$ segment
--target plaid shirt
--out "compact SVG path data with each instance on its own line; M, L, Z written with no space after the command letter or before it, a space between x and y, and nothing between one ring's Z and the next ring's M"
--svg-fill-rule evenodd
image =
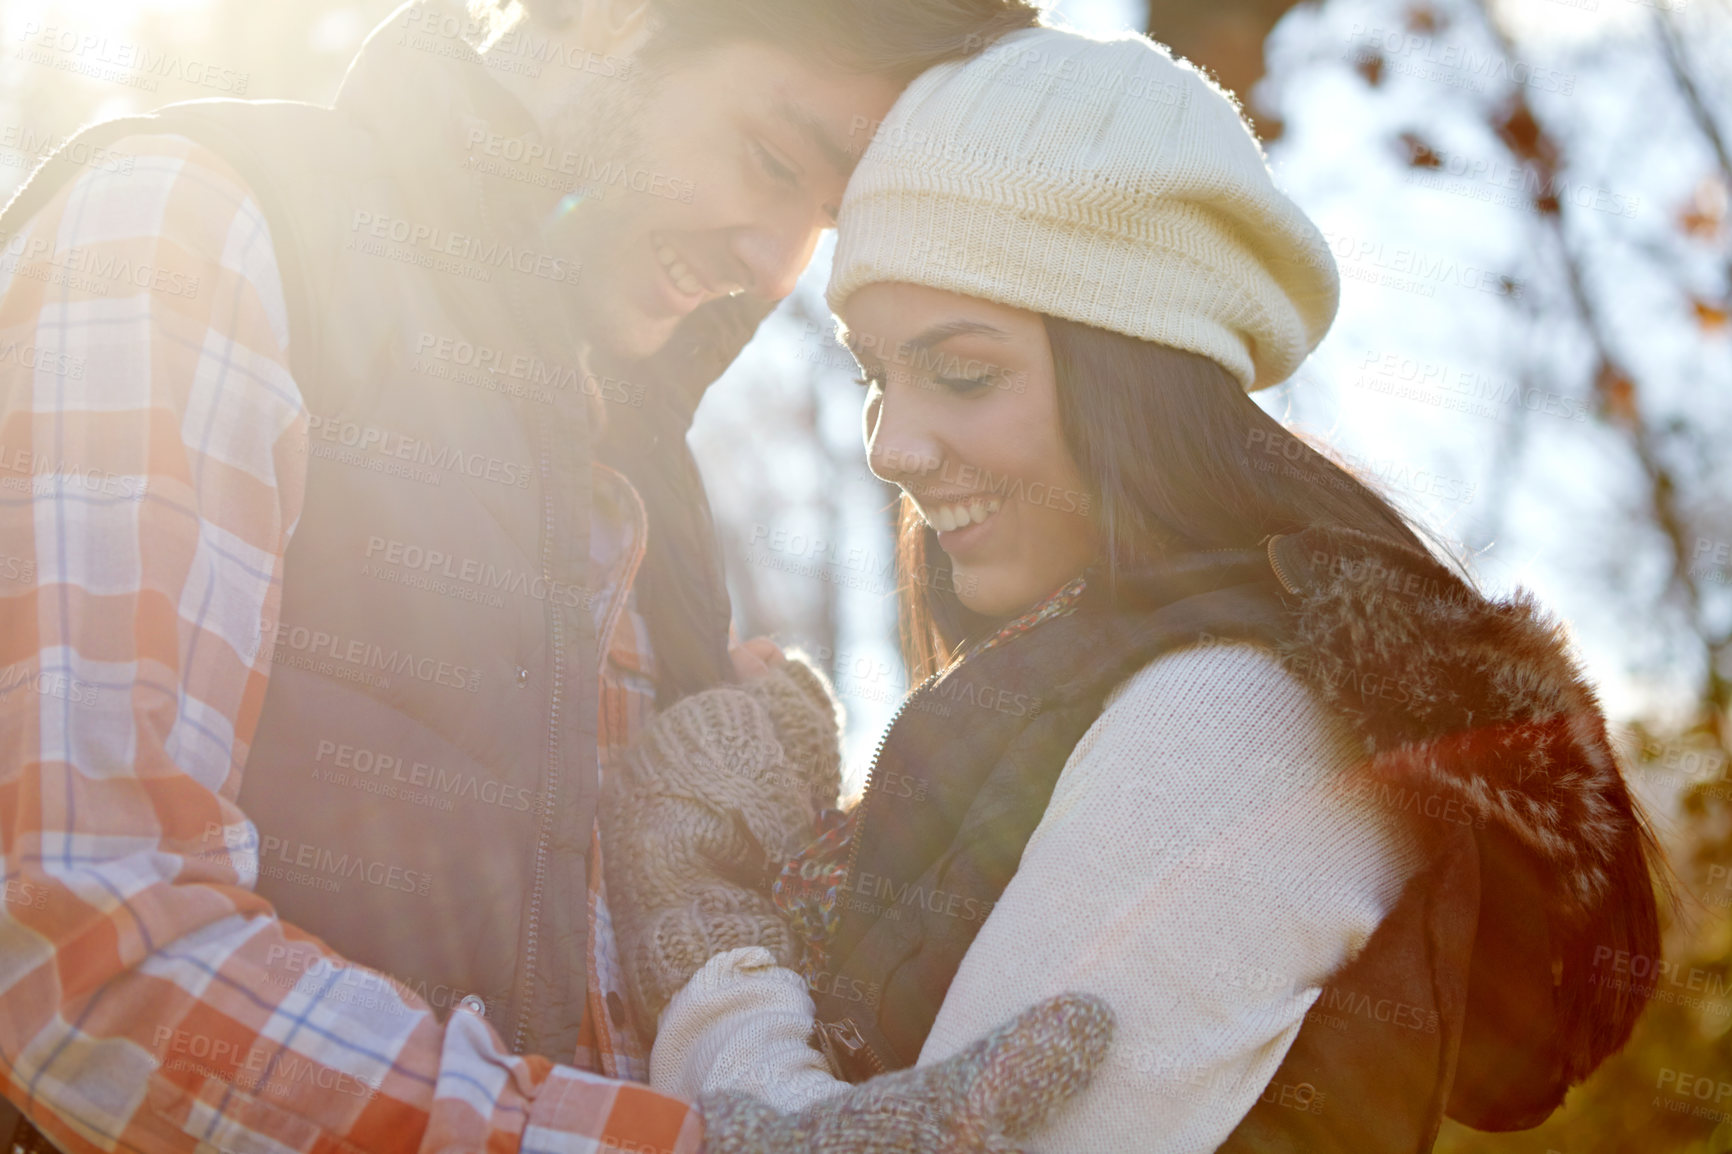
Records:
M265 221L237 176L218 158L181 138L153 135L121 143L132 163L94 167L66 186L17 236L0 238L0 823L5 871L0 930L0 1089L65 1149L353 1151L393 1150L696 1151L701 1120L688 1104L540 1056L512 1056L482 1017L459 1009L444 1023L403 987L334 956L316 938L283 923L252 890L259 862L208 833L245 822L235 803L271 668L257 623L277 619L284 551L301 511L309 416L288 370L286 309ZM618 987L603 894L591 893L592 984L580 1063L641 1078L643 1057L631 1022L608 1019L607 989ZM625 593L606 600L621 621L602 676L603 770L647 710L647 654ZM616 582L628 586L641 550L641 509L624 481L604 487L637 512L597 535ZM335 983L360 977L375 996L326 999ZM291 987L271 980L288 956L304 977Z

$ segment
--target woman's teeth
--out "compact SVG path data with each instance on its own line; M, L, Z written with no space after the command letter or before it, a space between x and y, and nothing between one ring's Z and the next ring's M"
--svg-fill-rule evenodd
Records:
M1001 498L994 497L968 503L939 505L925 512L928 523L939 532L946 532L984 521L1001 509Z
M698 295L702 290L702 283L694 276L689 268L671 247L665 244L657 244L656 249L656 256L680 292L693 296Z

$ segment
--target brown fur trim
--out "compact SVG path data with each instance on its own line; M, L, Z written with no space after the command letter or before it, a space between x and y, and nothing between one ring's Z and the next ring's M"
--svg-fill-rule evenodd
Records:
M1619 766L1596 693L1569 654L1561 626L1525 592L1503 601L1490 601L1429 556L1348 530L1314 529L1270 542L1271 562L1294 598L1296 628L1281 657L1358 734L1367 755L1367 771L1383 782L1454 798L1533 853L1545 871L1548 918L1562 1020L1559 1039L1570 1082L1582 1077L1625 1040L1646 997L1611 985L1602 954L1609 949L1656 955L1659 936L1649 873L1652 844Z

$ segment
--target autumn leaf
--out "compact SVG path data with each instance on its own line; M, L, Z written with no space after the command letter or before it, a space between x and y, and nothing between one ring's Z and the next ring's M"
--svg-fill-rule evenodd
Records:
M1416 133L1409 131L1401 134L1399 140L1405 149L1405 161L1411 168L1436 169L1442 167L1442 159L1438 152Z
M1504 144L1515 157L1548 178L1557 171L1559 158L1556 144L1537 119L1524 98L1517 92L1507 103L1501 113L1494 115L1492 126Z
M1689 202L1679 212L1679 224L1686 235L1712 242L1718 240L1726 220L1728 193L1722 182L1710 174L1699 182Z
M1501 139L1515 156L1524 160L1535 160L1540 158L1541 152L1542 130L1525 101L1518 100L1513 102L1496 121L1495 126Z
M1679 219L1680 226L1686 234L1709 242L1717 239L1721 223L1718 218L1698 211L1693 207L1688 207L1680 212Z
M1409 31L1424 35L1435 35L1443 26L1443 19L1438 10L1430 4L1413 4L1407 9L1406 22Z
M1693 298L1691 303L1699 326L1706 331L1713 331L1725 328L1730 318L1725 304L1717 304L1698 298Z
M1357 56L1354 62L1354 68L1371 87L1379 87L1384 73L1384 60L1382 54L1374 50L1367 50Z
M1625 425L1635 425L1638 416L1635 400L1636 386L1629 376L1610 363L1602 361L1596 378L1595 389L1600 398L1602 413Z

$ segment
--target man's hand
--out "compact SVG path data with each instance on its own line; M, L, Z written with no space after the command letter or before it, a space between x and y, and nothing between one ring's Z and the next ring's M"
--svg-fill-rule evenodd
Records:
M753 1098L724 1093L700 1098L705 1128L704 1154L959 1154L976 1151L1015 1152L1013 1143L1044 1124L1050 1114L1086 1087L1110 1047L1114 1021L1110 1008L1097 997L1067 993L1037 1005L956 1056L940 1063L879 1076L795 1114L781 1114Z

